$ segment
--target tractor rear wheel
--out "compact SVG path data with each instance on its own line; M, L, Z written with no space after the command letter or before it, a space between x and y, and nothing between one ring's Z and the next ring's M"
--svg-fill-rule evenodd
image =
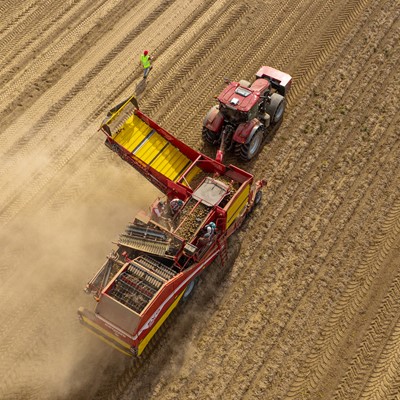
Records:
M273 93L271 97L271 101L270 102L266 107L266 111L270 116L271 124L274 125L278 123L283 117L284 112L286 104L286 101L284 97L277 93Z
M236 142L235 149L235 153L238 158L244 161L249 161L257 154L261 147L263 142L264 136L264 131L263 127L259 127L249 142L241 144Z
M202 133L202 137L204 141L212 145L214 145L218 143L218 138L215 132L212 131L205 127L203 127Z

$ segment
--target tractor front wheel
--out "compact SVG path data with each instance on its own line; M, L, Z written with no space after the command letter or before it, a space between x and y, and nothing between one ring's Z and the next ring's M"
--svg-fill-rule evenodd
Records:
M250 161L259 151L262 145L264 137L263 130L261 126L255 133L249 142L241 144L236 142L235 149L235 153L238 158L244 161Z
M202 133L202 137L204 141L212 145L214 145L218 144L218 138L216 133L212 131L205 127L203 127Z

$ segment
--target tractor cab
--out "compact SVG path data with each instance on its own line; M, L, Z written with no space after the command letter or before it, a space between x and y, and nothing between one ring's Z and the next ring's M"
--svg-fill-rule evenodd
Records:
M230 82L217 98L219 103L219 109L226 120L237 123L246 122L257 116L259 105L260 93L250 88L242 86L237 82Z
M285 97L288 93L291 85L292 76L268 66L262 66L257 73L255 79L252 84L245 80L231 82L226 80L227 85L217 98L219 104L212 107L203 120L202 136L204 141L219 148L217 152L217 160L222 161L224 151L233 151L237 157L243 161L249 161L257 155L266 141L268 134L278 128L283 118L286 102Z

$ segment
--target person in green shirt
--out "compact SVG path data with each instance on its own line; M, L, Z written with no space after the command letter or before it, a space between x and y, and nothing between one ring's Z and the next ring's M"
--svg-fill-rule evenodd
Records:
M148 54L148 50L144 50L143 54L141 56L141 62L143 66L144 70L144 74L143 78L146 79L149 73L152 68L150 61L151 59L150 55Z

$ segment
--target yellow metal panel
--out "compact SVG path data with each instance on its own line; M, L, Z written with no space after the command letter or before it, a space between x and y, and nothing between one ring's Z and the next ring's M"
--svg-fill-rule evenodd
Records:
M173 149L170 153L165 159L165 161L162 166L160 164L160 169L159 169L162 174L166 176L170 179L172 179L176 176L177 172L176 169L180 159L181 159L181 157L187 158L182 154L180 153L178 149L174 148Z
M84 316L82 316L83 320L86 324L99 332L100 333L98 333L87 327L88 330L94 334L104 342L108 344L119 351L125 354L125 355L132 356L132 355L129 351L125 351L120 347L116 345L112 342L112 340L116 342L125 348L129 350L130 349L130 345L123 341L100 326L91 320L87 318ZM111 340L107 339L107 337L111 339Z
M186 166L187 168L189 161L189 159L188 158L184 156L183 158L180 158L179 162L176 166L176 174L174 178L172 179L176 182L182 173Z
M161 164L164 164L166 159L168 159L171 151L171 147L173 149L175 148L170 144L169 143L166 147L153 163L151 163L151 166L158 171L162 168Z
M128 117L128 119L122 127L120 132L114 137L114 140L123 147L131 152L141 143L150 132L151 128L135 115Z
M177 305L181 298L184 292L183 290L182 292L163 315L160 319L146 336L140 343L138 347L138 355L140 355L151 339L161 326L164 322L166 319Z
M226 228L228 228L235 220L240 214L240 213L247 204L248 202L248 197L250 190L250 186L248 183L247 185L243 190L238 197L227 210L227 223Z
M166 139L165 139L157 133L154 133L134 154L143 161L148 164L153 160L166 144Z
M192 168L183 181L184 182L180 182L186 186L188 186L193 179L200 173L203 171L198 167L196 166L193 168Z
M187 158L183 156L184 158L179 157L178 159L175 159L173 163L166 165L166 170L162 173L166 176L172 181L176 181L181 172L183 167L188 163L188 159Z

